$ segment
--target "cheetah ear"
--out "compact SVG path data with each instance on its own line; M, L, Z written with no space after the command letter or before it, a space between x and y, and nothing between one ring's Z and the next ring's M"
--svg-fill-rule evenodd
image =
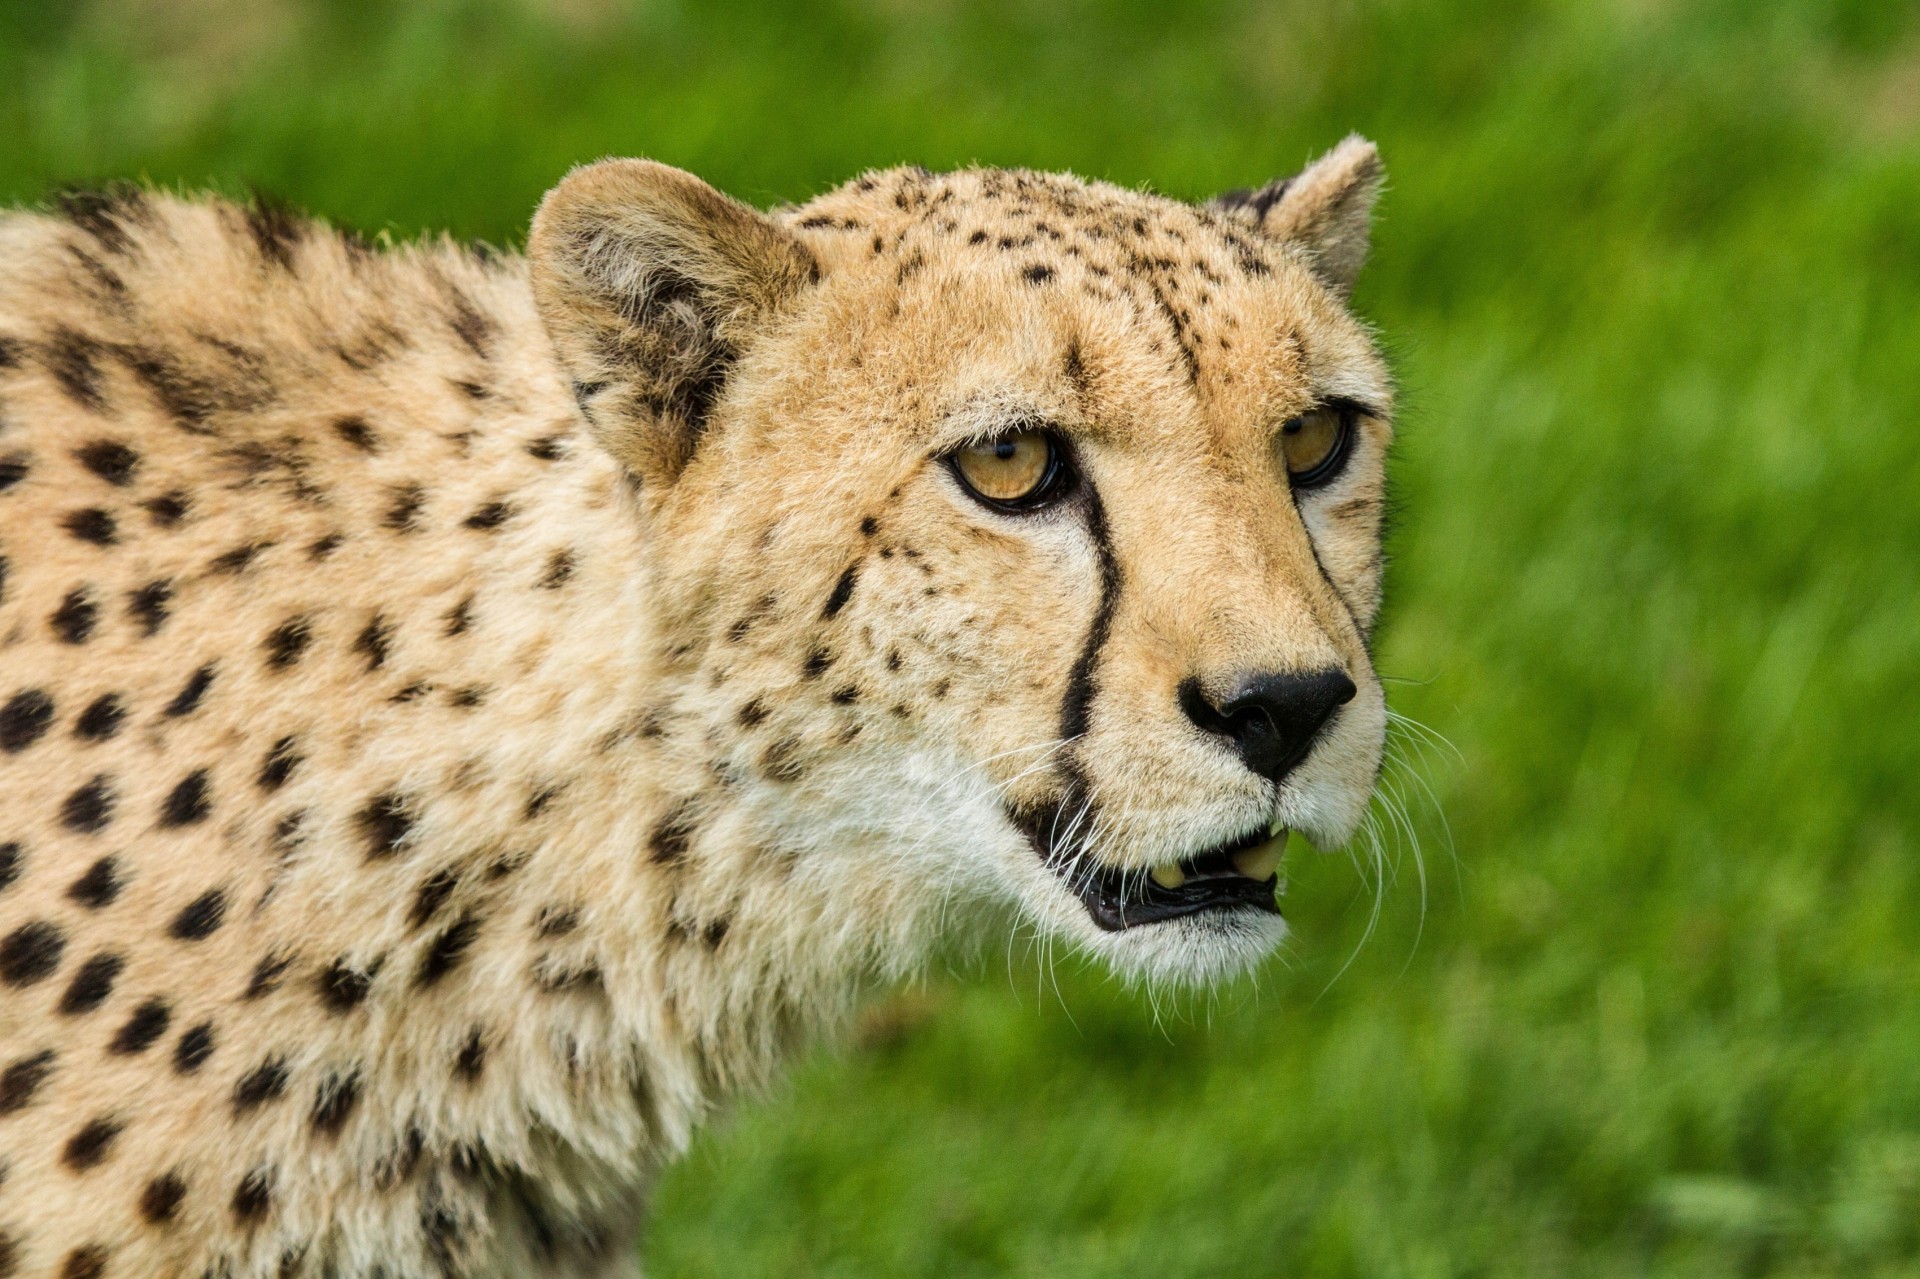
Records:
M1351 135L1294 177L1277 180L1256 191L1232 191L1214 198L1209 205L1276 240L1293 243L1305 250L1314 273L1343 300L1349 296L1368 251L1372 211L1385 175L1375 144L1357 135Z
M735 360L785 304L820 276L814 257L790 232L684 171L646 160L616 159L578 168L546 195L533 218L528 247L534 301L563 368L600 442L643 484L672 482L688 462Z

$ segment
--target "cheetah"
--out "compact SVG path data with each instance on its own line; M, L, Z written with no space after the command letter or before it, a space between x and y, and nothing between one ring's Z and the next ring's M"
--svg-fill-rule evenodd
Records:
M1370 658L1393 386L1370 333L1348 310L1383 172L1373 145L1352 137L1292 178L1199 205L1066 175L1001 169L873 171L803 205L761 213L664 164L621 158L576 169L543 199L522 254L437 242L378 244L276 206L115 187L0 219L0 1277L634 1277L648 1185L717 1105L770 1080L796 1047L843 1029L865 993L912 974L936 946L1031 927L1158 988L1219 982L1268 955L1286 931L1274 897L1286 832L1337 845L1359 823L1382 756L1386 707Z

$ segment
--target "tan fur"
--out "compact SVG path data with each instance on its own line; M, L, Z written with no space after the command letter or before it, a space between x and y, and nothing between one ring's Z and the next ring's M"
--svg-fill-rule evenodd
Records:
M1112 934L1098 931L1009 816L1071 801L1084 855L1126 868L1177 859L1270 818L1335 843L1357 822L1379 759L1383 711L1365 643L1377 606L1387 375L1343 301L1378 166L1355 142L1250 218L1062 176L999 171L874 173L800 208L761 215L666 167L625 160L579 171L547 199L525 261L432 244L386 252L278 212L120 191L0 224L0 1276L631 1275L645 1187L717 1101L766 1079L793 1045L842 1024L861 990L912 971L947 929L987 936L1024 919L1144 980L1190 984L1242 970L1279 941L1277 916L1202 915ZM1182 717L1177 683L1336 663L1361 691L1278 792ZM938 458L1017 419L1049 422L1075 445L1103 518L994 515L965 497ZM1376 405L1347 476L1295 507L1273 447L1280 423L1329 396ZM1087 689L1084 732L1059 740L1077 670Z

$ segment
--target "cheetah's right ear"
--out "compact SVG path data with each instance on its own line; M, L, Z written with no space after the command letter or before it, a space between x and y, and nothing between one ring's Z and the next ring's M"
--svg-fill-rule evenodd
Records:
M1304 250L1311 269L1339 298L1348 298L1369 249L1372 211L1385 176L1375 144L1357 135L1348 135L1336 147L1292 177L1277 180L1256 191L1232 191L1212 199L1210 206L1276 240L1289 242Z
M644 484L671 482L688 462L733 363L767 321L820 275L816 260L799 241L773 222L684 171L646 160L616 159L577 168L545 196L533 219L528 248L534 301L576 395L601 444Z

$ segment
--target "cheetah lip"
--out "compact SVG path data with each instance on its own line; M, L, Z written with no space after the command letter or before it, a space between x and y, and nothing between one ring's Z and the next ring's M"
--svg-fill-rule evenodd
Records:
M1208 911L1248 908L1277 915L1277 865L1288 834L1262 825L1235 839L1170 866L1156 867L1149 873L1101 865L1084 858L1046 859L1084 906L1096 926L1109 933Z

